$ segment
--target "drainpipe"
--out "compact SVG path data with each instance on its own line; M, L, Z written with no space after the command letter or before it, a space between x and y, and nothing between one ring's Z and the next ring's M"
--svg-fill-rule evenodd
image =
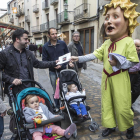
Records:
M61 19L61 0L60 1L60 17L57 17ZM60 34L61 32L61 25L58 26L60 26L59 30L60 28Z

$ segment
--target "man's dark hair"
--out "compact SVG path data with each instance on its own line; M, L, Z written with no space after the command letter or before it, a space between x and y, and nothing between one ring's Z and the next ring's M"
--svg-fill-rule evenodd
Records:
M50 36L50 31L51 29L55 29L56 31L56 28L52 27L50 29L49 27L48 33Z
M28 36L29 32L27 31L22 29L19 29L15 30L12 36L13 44L16 40L16 38L21 39L19 38L23 36L23 34L27 34Z

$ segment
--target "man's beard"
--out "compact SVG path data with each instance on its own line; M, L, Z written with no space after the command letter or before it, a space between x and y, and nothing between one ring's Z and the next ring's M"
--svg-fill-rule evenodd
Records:
M23 49L27 47L27 46L26 42L25 44L21 44L21 49Z

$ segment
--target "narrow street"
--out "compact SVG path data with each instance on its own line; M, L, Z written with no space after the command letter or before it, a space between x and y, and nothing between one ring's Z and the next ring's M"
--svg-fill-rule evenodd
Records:
M88 68L85 72L83 69L80 79L80 80L82 84L83 88L85 88L87 97L86 102L91 108L90 112L91 116L99 125L99 129L95 132L91 132L89 129L90 120L83 123L79 125L77 125L78 135L76 139L77 140L126 140L125 133L127 132L120 132L119 133L118 128L115 133L112 134L105 138L104 139L101 135L102 130L104 129L101 125L101 92L100 88L101 84L101 76L103 65L99 64L96 64L92 62L89 62L88 64ZM43 70L39 69L34 69L34 73L36 81L37 81L44 87L51 97L52 98L51 93L52 95L53 91L49 80L49 76L48 69ZM131 140L139 140L140 138L140 113L136 111L135 112L134 122L135 124L135 137ZM5 140L9 140L11 136L11 133L9 129L9 117L7 114L5 118L4 116L5 130L4 129L3 139ZM68 127L70 123L69 119L67 115L65 115L65 120L62 121L62 126L63 128L67 128ZM7 106L8 109L9 107L8 102L8 98L6 97L4 102ZM71 140L74 140L74 138L71 138Z

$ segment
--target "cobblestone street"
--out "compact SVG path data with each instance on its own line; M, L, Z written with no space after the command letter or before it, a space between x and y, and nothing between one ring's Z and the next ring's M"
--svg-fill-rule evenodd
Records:
M116 131L116 132L111 135L107 136L109 137L103 138L101 135L102 130L104 129L101 125L101 94L100 85L98 81L94 81L89 74L89 76L87 76L86 71L84 72L82 72L80 80L82 84L83 88L85 88L87 97L86 102L91 108L90 113L92 118L99 124L99 128L96 132L92 132L89 130L90 120L83 123L79 125L77 125L78 133L76 140L126 140L125 133L127 132L119 132L117 128ZM35 69L35 78L48 92L50 95L52 92L52 88L49 82L49 79L48 70L45 70ZM139 113L135 111L134 124L135 122L135 137L131 140L140 140L140 113ZM11 136L11 132L9 130L9 117L7 114L6 117L4 119L5 123L5 127L4 134L3 136L4 140L9 140ZM70 124L68 116L66 115L65 119L62 123L62 127L65 128ZM9 108L8 103L8 99L6 96L5 101L4 101L8 108ZM74 138L71 138L71 140L74 140ZM90 69L87 70L90 71Z

